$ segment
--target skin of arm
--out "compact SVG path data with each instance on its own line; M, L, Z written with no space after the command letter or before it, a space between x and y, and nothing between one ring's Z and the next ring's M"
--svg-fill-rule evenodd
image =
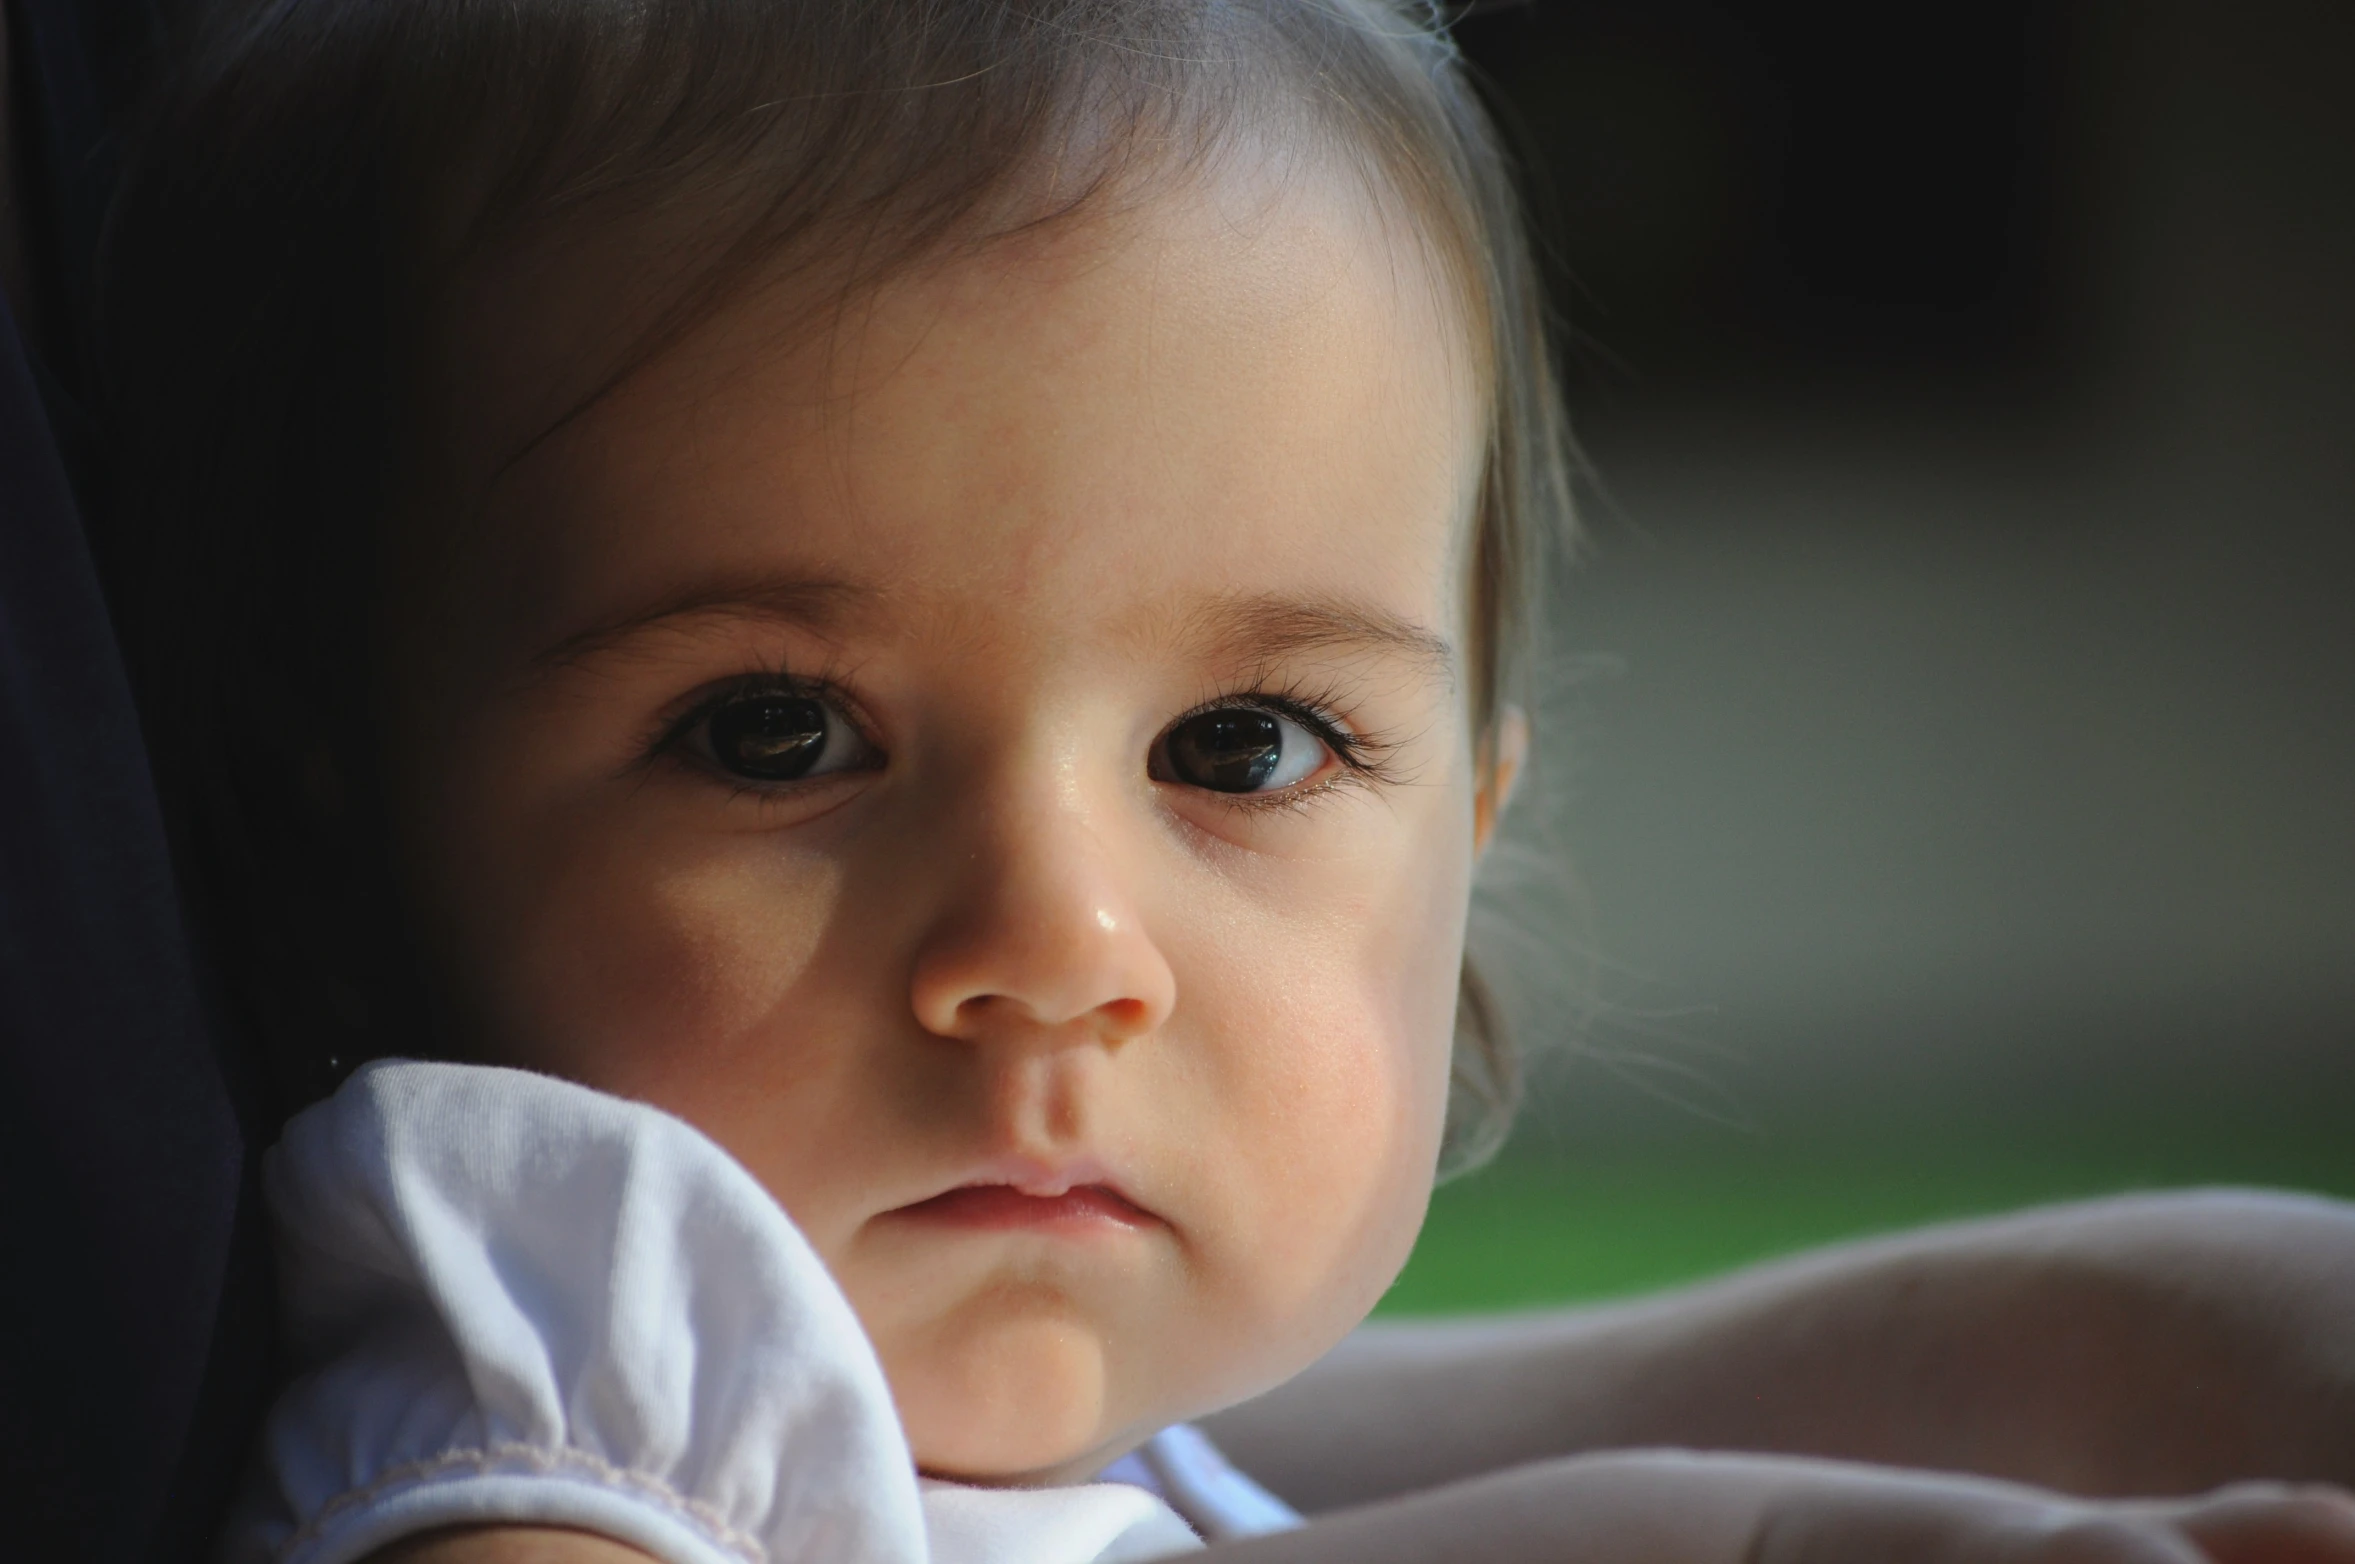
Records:
M528 1526L490 1526L446 1529L417 1535L370 1554L365 1564L646 1564L652 1556L625 1544L575 1529Z
M1486 1321L1370 1326L1291 1384L1205 1423L1236 1463L1307 1512L1353 1506L1555 1456L1647 1445L1771 1452L1976 1474L2087 1496L2189 1493L2252 1477L2345 1483L2355 1480L2355 1206L2294 1195L2207 1192L2105 1201L1935 1229L1829 1250L1627 1305Z

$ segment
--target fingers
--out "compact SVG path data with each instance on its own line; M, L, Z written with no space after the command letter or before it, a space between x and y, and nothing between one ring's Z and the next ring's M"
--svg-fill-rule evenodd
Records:
M2200 1548L2214 1564L2355 1564L2355 1497L2337 1488L2249 1482L2194 1499L2159 1508L2159 1513Z
M2007 1564L2211 1564L2204 1553L2178 1529L2154 1519L2067 1504L2033 1525L2014 1530L1997 1556Z
M1884 1478L1802 1490L1785 1496L1763 1516L1744 1564L2212 1564L2206 1553L2164 1517L1984 1485L1924 1476L1898 1480Z

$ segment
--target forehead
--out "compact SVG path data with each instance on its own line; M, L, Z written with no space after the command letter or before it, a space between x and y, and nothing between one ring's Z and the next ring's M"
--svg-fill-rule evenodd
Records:
M722 310L509 464L501 444L577 393L616 331L643 255L522 271L479 292L452 357L460 490L484 516L475 581L513 654L716 581L802 578L847 583L898 613L981 639L1009 633L1061 641L1149 631L1200 601L1286 596L1369 603L1445 636L1455 633L1456 566L1478 477L1484 407L1459 307L1411 226L1348 176L1298 166L1218 173L911 272L849 299L813 330L807 295L781 283Z

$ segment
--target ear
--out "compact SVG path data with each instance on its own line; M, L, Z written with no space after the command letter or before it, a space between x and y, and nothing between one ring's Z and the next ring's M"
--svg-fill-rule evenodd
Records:
M1474 845L1476 854L1486 850L1521 778L1531 730L1524 710L1516 706L1500 707L1477 749L1474 807Z

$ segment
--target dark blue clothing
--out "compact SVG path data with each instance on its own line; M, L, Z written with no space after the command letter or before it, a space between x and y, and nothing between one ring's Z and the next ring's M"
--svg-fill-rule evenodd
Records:
M78 411L92 251L103 206L108 110L104 28L123 18L71 0L9 0L16 118L43 296L54 316L31 334L0 304L0 1274L0 1542L26 1557L194 1563L225 1499L267 1383L269 1284L251 1190L252 1139L265 1132L235 1060L222 1051L200 995L135 715L69 477L103 473ZM27 341L50 348L40 367Z

